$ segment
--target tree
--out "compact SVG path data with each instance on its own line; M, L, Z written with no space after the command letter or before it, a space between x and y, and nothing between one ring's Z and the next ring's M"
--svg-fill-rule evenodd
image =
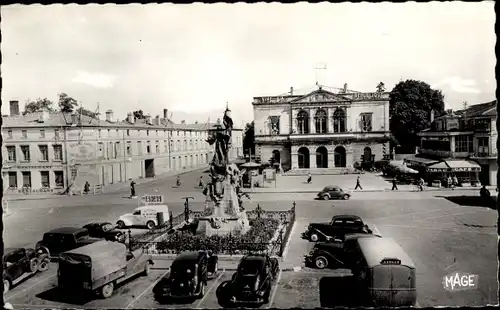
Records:
M379 82L379 84L377 86L377 93L381 93L385 92L386 88L385 89L385 84L383 82Z
M390 110L390 129L395 138L399 143L401 148L400 151L406 153L413 153L416 147L419 143L418 132L429 127L431 111L434 111L436 117L441 116L444 112L444 97L441 90L434 90L425 82L413 80L406 80L398 83L393 89L390 94L389 100Z
M61 111L61 112L65 113L69 113L73 112L75 108L78 104L76 100L74 98L70 97L65 93L60 93L59 95L58 93L59 99L58 104Z
M37 98L35 101L27 102L24 109L23 115L37 112L46 111L53 112L54 110L52 106L53 102L46 98Z
M255 155L255 140L254 125L254 121L250 122L252 123L247 123L244 130L243 145L244 150L244 154L248 154L250 149L251 153L251 154Z
M145 113L141 110L136 110L138 111L134 111L133 114L135 119L144 119L147 117L143 114Z

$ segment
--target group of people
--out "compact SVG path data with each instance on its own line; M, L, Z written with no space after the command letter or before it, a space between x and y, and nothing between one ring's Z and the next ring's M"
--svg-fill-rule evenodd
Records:
M454 190L456 186L458 186L459 185L457 176L455 175L452 176L448 175L446 185L447 188L452 188Z

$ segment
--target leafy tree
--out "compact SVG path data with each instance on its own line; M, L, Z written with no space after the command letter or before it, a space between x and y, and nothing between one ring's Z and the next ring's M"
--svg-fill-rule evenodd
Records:
M380 93L381 93L385 92L386 88L385 89L385 84L383 82L379 82L379 84L377 86L377 92Z
M430 116L432 109L437 117L444 114L444 97L441 90L434 90L425 82L413 80L406 80L398 83L391 92L389 101L390 107L390 128L393 135L400 145L400 152L409 153L413 153L416 147L419 143L419 139L417 133L430 126Z
M145 113L141 110L136 110L138 111L134 111L133 114L135 119L144 119L147 117L143 114Z
M59 95L58 93L59 99L58 105L62 113L69 113L74 111L75 107L79 106L77 102L74 98L70 97L65 93L60 93Z
M53 112L54 110L52 106L53 102L46 98L39 98L34 101L29 102L29 100L25 105L23 115L37 112L46 111Z
M248 154L250 149L254 157L255 153L255 140L254 125L254 121L250 122L252 123L247 123L244 130L243 145L244 150L244 154Z

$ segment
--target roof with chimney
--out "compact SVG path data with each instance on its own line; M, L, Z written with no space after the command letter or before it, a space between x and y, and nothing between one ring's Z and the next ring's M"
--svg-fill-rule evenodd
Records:
M31 127L35 128L46 127L68 127L72 126L85 127L93 127L133 129L147 129L160 130L164 129L171 130L204 131L215 128L215 123L202 122L193 124L188 124L184 122L178 124L170 120L151 118L150 124L144 119L135 119L134 123L119 120L109 121L91 117L82 114L78 114L55 112L39 112L22 115L12 116L2 116L2 128L27 128ZM75 117L76 122L72 122ZM158 120L160 124L155 124ZM241 129L233 129L236 130L243 130Z
M489 102L473 105L464 110L456 111L455 114L467 117L476 117L495 116L497 115L496 106L496 100L494 100Z

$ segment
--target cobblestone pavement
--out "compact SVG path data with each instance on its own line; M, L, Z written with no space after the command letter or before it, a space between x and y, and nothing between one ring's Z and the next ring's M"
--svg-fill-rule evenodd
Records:
M326 221L336 214L355 214L360 216L370 225L375 225L384 237L390 237L396 240L414 260L417 270L417 280L418 302L421 307L442 306L481 306L498 303L497 294L497 243L496 212L487 208L458 205L445 198L429 195L411 199L330 201L296 201L297 221L284 260L281 264L282 270L277 284L274 288L271 303L262 307L276 307L280 308L301 307L310 308L320 306L320 284L323 278L329 278L341 275L347 275L347 271L318 271L302 266L302 256L310 250L311 243L300 239L300 234L311 221ZM78 306L96 308L147 308L151 307L170 308L219 308L215 295L215 289L223 281L229 278L237 262L220 264L228 270L220 274L220 278L211 281L205 298L180 305L158 305L152 297L151 290L155 283L167 270L156 268L149 277L135 279L119 287L112 298L104 300L94 300ZM16 307L70 307L76 304L69 301L62 301L55 296L56 279L54 266L52 278L49 273L37 275L15 288L5 296ZM442 277L454 271L461 271L479 275L479 288L474 290L450 293L443 290ZM291 207L292 201L261 201L261 207L268 210L285 210ZM302 267L297 272L287 270L294 267ZM328 294L335 294L335 291L329 290ZM66 208L73 211L78 208Z

